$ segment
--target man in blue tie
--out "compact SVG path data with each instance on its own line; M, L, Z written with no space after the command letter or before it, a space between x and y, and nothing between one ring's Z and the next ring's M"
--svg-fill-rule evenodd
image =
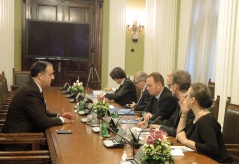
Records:
M163 76L159 73L158 72L154 72L149 75L146 81L147 89L149 93L149 94L153 96L150 102L146 107L142 113L144 120L145 121L139 122L140 127L141 126L145 126L147 122L151 122L153 121L160 116L161 117L159 121L162 123L171 117L172 115L175 111L178 103L177 104L177 99L173 96L171 92L164 84L164 80Z

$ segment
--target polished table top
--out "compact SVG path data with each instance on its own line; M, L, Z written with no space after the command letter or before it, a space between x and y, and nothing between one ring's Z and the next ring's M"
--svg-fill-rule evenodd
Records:
M50 128L46 130L46 134L48 141L49 147L51 154L52 162L54 163L75 164L73 163L89 164L93 163L102 164L117 164L121 159L123 152L123 148L106 148L103 144L103 142L100 136L92 131L91 126L82 123L80 119L86 116L80 116L75 112L75 122L70 124L65 124L61 126L55 126ZM73 106L77 104L68 102L71 99L64 97L67 95L61 93L62 91L55 87L50 87L45 89L44 90L44 96L46 100L47 104L47 109L52 112L58 113L62 111L74 112ZM199 154L195 152L185 152L185 157L174 157L176 164L192 164L193 162L197 162L197 164L204 163L208 163L212 164L216 162L208 157ZM59 129L68 130L68 129L72 130L73 134L57 134L55 131ZM176 145L182 145L173 139L174 138L169 139Z

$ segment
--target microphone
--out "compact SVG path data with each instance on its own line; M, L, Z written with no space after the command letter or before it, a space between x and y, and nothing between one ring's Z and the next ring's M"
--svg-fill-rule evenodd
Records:
M142 132L146 130L144 129L147 129L149 126L157 121L163 117L159 116L157 118L149 124L143 129L140 131L138 136L137 139L135 137L131 130L130 129L131 134L133 137L133 143L135 147L135 148L139 148L141 145L139 142L139 138Z
M126 113L118 119L116 123L116 127L118 127L118 123L120 120L134 110L130 109L130 111ZM114 113L116 111L115 109ZM118 108L117 110L119 110Z
M109 128L108 129L112 132L126 141L132 148L133 154L133 158L135 155L134 145L130 142L130 141L125 138L123 137L125 136L122 136L115 132L113 129Z

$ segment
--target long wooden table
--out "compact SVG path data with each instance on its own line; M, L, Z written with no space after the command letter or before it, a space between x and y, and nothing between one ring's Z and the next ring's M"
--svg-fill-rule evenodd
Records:
M75 122L70 124L65 124L61 126L55 126L50 128L46 130L46 135L48 142L52 163L67 164L72 164L76 163L87 164L95 163L100 164L117 164L121 159L123 152L123 148L115 148L111 149L107 148L103 145L102 139L97 134L92 131L91 126L82 123L80 119L86 116L80 116L75 112ZM44 96L46 100L47 104L47 108L49 111L58 113L62 111L74 112L73 106L77 103L70 103L68 98L64 97L67 95L61 93L59 89L55 87L50 87L44 90ZM195 152L185 152L185 157L174 157L176 164L192 164L192 162L197 162L197 164L201 164L209 163L211 164L218 163L208 157L199 154ZM74 134L57 134L56 131L57 129L72 130ZM172 138L171 141L176 145L181 145Z

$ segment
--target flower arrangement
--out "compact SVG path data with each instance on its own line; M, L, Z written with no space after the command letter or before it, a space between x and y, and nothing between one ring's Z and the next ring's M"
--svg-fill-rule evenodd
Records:
M174 163L174 159L172 157L171 152L172 148L170 147L171 143L168 139L167 134L167 133L161 130L152 130L149 136L147 136L146 141L147 142L143 145L142 150L141 158L140 158L142 163L153 164L156 162L159 163L163 163L163 164L167 162L170 163Z
M109 104L103 100L101 101L97 100L94 104L93 106L93 110L99 115L102 117L104 117L106 112L107 112L108 109L109 111Z
M83 83L78 81L78 80L74 83L73 84L71 88L71 93L74 95L78 93L83 93L84 91Z

